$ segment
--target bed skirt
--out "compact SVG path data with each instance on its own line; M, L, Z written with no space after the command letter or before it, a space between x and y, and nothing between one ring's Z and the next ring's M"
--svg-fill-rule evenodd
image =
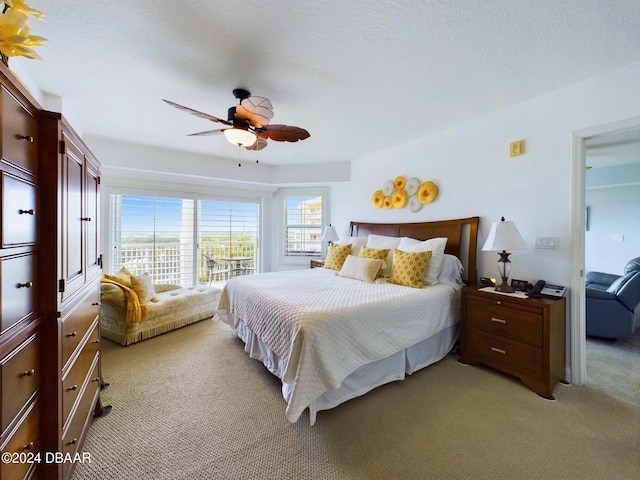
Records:
M444 329L435 335L421 342L387 357L362 366L345 378L339 388L324 392L308 406L310 425L314 425L318 411L330 409L353 398L360 396L381 385L395 381L404 379L407 374L411 374L440 360L446 356L453 347L458 338L461 325L457 324ZM244 348L251 358L261 361L269 371L283 381L286 364L266 345L257 336L242 320L226 312L226 321L244 343ZM282 382L282 392L284 399L288 402L293 388L293 384ZM220 319L219 315L215 315L214 320Z

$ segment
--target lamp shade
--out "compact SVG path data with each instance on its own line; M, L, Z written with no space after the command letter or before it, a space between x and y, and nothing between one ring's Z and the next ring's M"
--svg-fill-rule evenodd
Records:
M502 217L500 222L493 222L492 226L486 241L482 249L484 251L508 251L525 249L529 248L526 243L518 231L513 221L505 221L504 217Z
M243 147L247 147L253 145L256 141L257 138L255 134L247 130L239 128L229 128L224 131L225 138L231 143L238 146Z
M321 241L328 242L332 241L336 241L340 238L339 237L336 230L334 226L328 225L325 229L321 238Z

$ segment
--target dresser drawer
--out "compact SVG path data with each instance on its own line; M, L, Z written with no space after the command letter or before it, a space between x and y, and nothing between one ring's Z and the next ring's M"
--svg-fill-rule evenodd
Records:
M0 363L1 389L2 404L1 409L1 432L4 432L15 417L37 390L39 382L39 341L37 335L33 335Z
M2 317L0 321L1 325L1 332L3 333L16 324L27 317L34 312L35 304L35 288L36 268L34 254L25 254L0 258L0 274L2 283L0 303L1 307Z
M97 323L87 342L63 381L62 397L63 413L63 424L66 424L68 416L92 367L99 350L99 331Z
M97 288L89 290L87 295L81 298L72 308L67 317L63 320L61 329L62 355L62 365L64 369L69 359L99 314L99 292Z
M537 346L542 346L543 330L543 322L542 313L534 310L517 309L501 304L499 300L494 302L471 298L467 298L467 325L516 340L521 341Z
M62 437L62 450L64 454L74 455L83 439L85 428L90 424L93 411L99 390L99 358L96 357L92 366L90 375L90 379L84 390L75 410L73 410L67 427ZM64 473L63 477L66 477L68 470L74 465L66 462L63 466Z
M36 189L35 185L2 172L2 247L5 248L20 245L34 244L36 241Z
M40 448L38 433L39 413L38 402L31 405L29 410L13 434L1 448L2 452L7 452L13 454L26 454L38 452ZM10 463L0 462L0 478L5 479L22 479L31 474L38 463Z
M37 175L37 121L33 114L15 97L3 87L2 92L2 154L3 160L33 175Z
M481 359L485 363L512 374L519 374L538 379L542 379L542 365L543 353L541 348L532 346L525 343L514 341L507 338L470 327L465 328L465 347L469 354Z

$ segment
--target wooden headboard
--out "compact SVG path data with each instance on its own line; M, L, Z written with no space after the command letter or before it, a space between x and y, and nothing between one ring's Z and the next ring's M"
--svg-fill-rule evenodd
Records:
M357 222L351 221L350 226L351 236L365 236L372 234L399 237L408 237L420 240L425 240L437 237L448 237L445 253L457 256L465 267L463 277L468 285L475 285L477 281L476 263L477 259L477 244L479 217L469 217L471 218L414 223L389 223L385 224L379 223Z

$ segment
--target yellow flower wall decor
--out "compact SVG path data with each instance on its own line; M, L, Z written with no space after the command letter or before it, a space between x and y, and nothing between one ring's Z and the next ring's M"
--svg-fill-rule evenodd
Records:
M414 213L420 210L422 206L434 202L439 193L438 186L430 180L422 183L416 178L411 178L407 179L403 176L397 176L393 181L391 180L385 182L380 190L375 191L371 199L372 206L375 208L383 208L388 210L393 208L398 209L407 208Z
M5 0L3 12L0 16L0 52L2 55L4 63L8 64L8 57L22 56L32 59L40 59L40 56L32 49L44 44L47 40L43 37L31 34L29 27L29 16L40 18L44 18L44 13L27 5L23 0Z

